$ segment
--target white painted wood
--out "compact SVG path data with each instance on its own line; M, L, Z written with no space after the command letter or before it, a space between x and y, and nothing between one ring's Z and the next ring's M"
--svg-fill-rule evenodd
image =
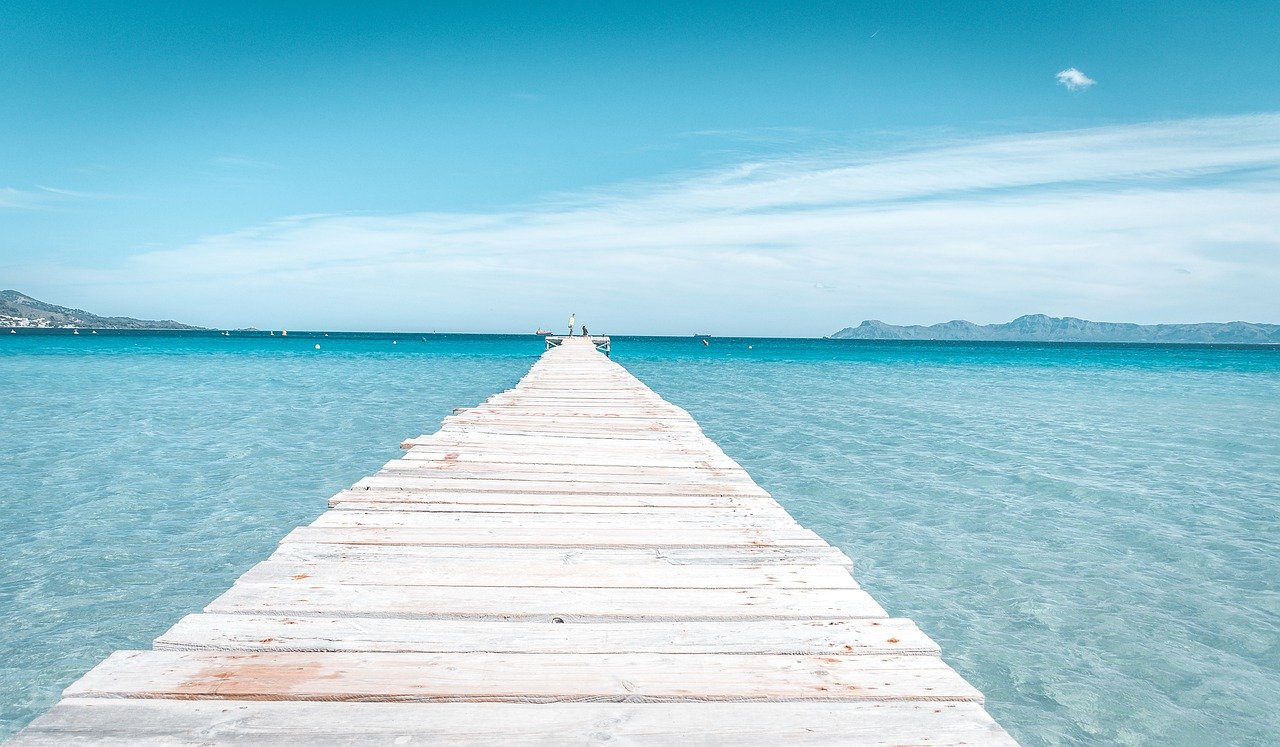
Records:
M852 561L837 548L827 545L794 546L607 548L578 547L574 548L522 547L514 557L510 548L495 546L361 545L334 543L290 542L282 542L272 556L272 560L331 561L348 561L364 559L378 559L391 564L402 558L410 558L421 563L452 563L456 564L505 562L517 567L525 563L614 564L626 566L666 565L675 566L702 565L764 565L771 566L808 565L836 565L852 569Z
M587 450L566 450L562 443L548 444L529 439L467 438L451 436L413 438L402 443L402 447L407 449L403 457L412 457L430 455L434 458L464 461L470 460L499 462L517 464L526 463L553 464L566 466L599 464L610 465L626 465L643 464L668 467L690 466L700 468L709 466L727 469L741 469L721 452L687 446L666 446L658 444L644 450L638 447L624 448L602 443L594 444Z
M743 470L736 473L721 469L682 470L676 475L673 470L654 470L641 467L615 467L610 469L569 467L562 465L543 465L538 467L510 465L477 468L452 462L430 462L400 459L383 466L379 471L383 473L402 473L415 476L456 479L491 479L563 482L599 481L612 483L691 484L721 483L755 485Z
M341 494L330 499L330 507L338 510L363 511L408 511L473 514L482 513L515 514L601 514L619 516L631 516L640 515L652 517L666 516L676 518L696 516L708 521L714 514L723 513L728 516L791 519L780 507L763 504L758 506L742 505L665 506L644 505L640 502L624 503L617 505L593 505L550 503L478 503L462 504L426 499L401 498L396 501L392 495L385 500L369 500L363 492L344 498Z
M735 480L750 480L745 470L736 470L720 467L698 467L687 464L681 467L653 466L633 459L634 464L602 465L567 465L550 461L521 464L474 461L465 462L440 458L429 460L407 453L399 459L393 460L382 468L389 470L413 470L425 473L436 472L472 476L487 476L497 473L529 475L560 475L569 474L580 478L590 476L661 478L675 482L687 479L728 478Z
M387 510L360 511L348 508L328 511L316 518L310 526L317 527L387 527L420 528L512 529L532 530L545 529L589 531L647 531L659 537L668 531L703 529L707 530L748 529L784 532L796 531L809 532L788 516L775 514L763 515L722 511L709 515L700 511L688 511L683 515L667 513L654 515L642 514L529 514L509 515L489 512L469 513L453 513Z
M693 470L731 471L738 469L727 464L724 460L704 461L685 455L662 457L652 454L638 456L631 453L606 454L598 452L574 455L574 459L568 463L557 459L558 455L549 452L541 455L531 450L504 452L492 449L486 451L474 446L461 450L451 450L442 446L412 446L401 455L401 461L416 461L442 465L456 464L460 467L499 469L519 468L537 470L557 471L571 467L586 475L593 470L607 472L632 468L654 471L664 470L677 477L686 471Z
M555 528L529 529L514 527L504 529L464 527L427 529L360 527L306 527L297 527L285 538L286 542L328 542L346 544L403 545L486 545L516 548L528 546L561 547L688 547L797 545L814 546L823 544L821 540L804 528L789 530L728 529L674 529L661 531L618 529L602 530L586 533L580 530Z
M443 744L477 747L499 744L591 744L702 745L708 747L736 747L749 744L890 746L907 745L1007 747L1015 744L978 704L967 702L915 703L908 702L842 703L576 703L554 704L479 703L393 703L72 699L66 699L9 742L16 747L56 745L291 744Z
M728 475L693 474L679 480L661 475L643 475L601 474L581 475L565 472L554 474L515 471L501 472L476 472L442 469L424 469L413 466L396 465L382 468L374 475L383 478L409 478L418 482L406 483L412 485L426 485L428 489L439 488L471 490L473 486L479 486L475 492L492 491L491 483L500 483L500 490L525 490L527 485L534 492L582 492L582 485L604 484L609 486L608 492L638 493L699 494L717 495L729 491L733 494L763 495L758 487L747 477Z
M402 487L355 488L339 493L329 500L332 506L345 502L396 502L452 505L456 506L481 505L586 506L623 507L684 507L704 509L731 508L758 508L764 510L781 509L776 502L756 496L692 496L568 494L497 492L476 493L431 491Z
M177 650L417 652L428 653L562 653L585 654L628 653L818 654L825 655L938 655L939 647L909 620L899 619L743 622L629 622L564 624L356 617L288 617L228 614L191 614L155 640L156 649Z
M259 563L240 577L239 582L287 584L401 585L496 587L674 588L697 589L706 588L743 589L760 587L830 589L858 589L847 569L840 566L770 564L766 566L649 564L633 566L616 563L553 562L537 563L508 557L500 561L423 563L420 558L398 559L378 556L364 559L354 558L340 563L329 560L270 560Z
M529 493L613 495L669 495L734 496L768 496L765 492L754 485L738 483L672 484L620 483L592 481L557 482L528 480L474 479L419 476L400 473L379 473L362 479L355 484L356 489L364 488L400 487L443 492L508 492L517 491Z
M865 591L850 589L807 589L762 587L743 589L491 587L279 584L237 583L204 609L208 612L243 614L397 617L432 619L467 619L555 621L761 620L855 618L882 618L888 615Z
M529 703L584 702L763 701L982 701L982 695L939 659L931 656L832 656L677 654L454 654L310 652L235 653L171 651L118 651L65 690L65 697L162 698L416 702L506 701Z

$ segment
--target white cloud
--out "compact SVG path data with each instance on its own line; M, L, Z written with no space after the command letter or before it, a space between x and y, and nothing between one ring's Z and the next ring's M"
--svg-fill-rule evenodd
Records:
M45 208L56 202L73 199L118 199L119 195L78 191L54 187L39 186L33 189L19 189L11 187L0 187L0 208L31 210Z
M1076 68L1072 67L1061 71L1056 74L1056 81L1071 91L1080 91L1096 85L1096 81L1092 79Z
M19 209L29 209L37 206L38 202L36 193L11 187L0 187L0 208Z
M552 324L570 306L596 330L666 333L823 334L870 316L900 322L932 322L959 317L989 323L1033 311L1130 321L1191 321L1232 318L1277 321L1274 295L1280 276L1280 114L1181 121L948 142L887 153L846 153L752 162L734 168L586 192L498 212L295 216L168 250L140 253L115 272L58 270L80 287L75 297L147 298L147 313L218 325L498 331Z

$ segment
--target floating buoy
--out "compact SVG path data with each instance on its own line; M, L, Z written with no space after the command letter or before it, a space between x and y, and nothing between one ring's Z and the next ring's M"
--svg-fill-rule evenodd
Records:
M324 337L328 337L329 335L328 333L324 333Z
M321 349L321 345L318 343L314 345L314 349L319 350Z
M91 334L95 335L98 334L96 330L93 330L92 329Z
M397 343L397 341L393 340L392 343L392 345L396 345Z
M753 347L752 345L748 345L748 350L753 349Z

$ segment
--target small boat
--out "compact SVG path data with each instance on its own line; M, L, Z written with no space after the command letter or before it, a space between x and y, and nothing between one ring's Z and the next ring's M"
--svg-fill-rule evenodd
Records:
M554 334L551 332L543 329L540 327L536 330L535 335L542 336L548 336Z
M73 335L78 335L80 334L78 329L73 329Z

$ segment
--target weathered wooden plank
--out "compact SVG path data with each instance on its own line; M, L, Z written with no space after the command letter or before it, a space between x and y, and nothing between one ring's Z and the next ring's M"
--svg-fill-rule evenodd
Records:
M281 615L338 615L440 619L476 619L546 621L780 620L787 619L882 618L888 615L865 591L850 589L807 589L762 587L745 589L491 587L355 585L320 585L237 583L205 608L206 612Z
M542 462L520 463L435 458L425 459L407 451L401 458L389 462L383 469L396 469L449 472L454 474L487 475L494 473L545 474L559 475L571 471L574 476L594 476L663 478L672 481L679 481L683 479L706 479L712 477L724 477L736 479L751 479L745 470L708 466L700 467L687 464L679 467L650 465L637 458L633 463L610 465L576 465L570 466L548 459Z
M383 472L363 478L354 484L354 488L402 487L441 492L507 492L518 491L528 493L610 495L646 495L767 496L766 492L754 485L743 483L674 484L618 483L593 481L555 482L551 481L449 478Z
M686 456L659 457L655 454L638 456L631 453L600 454L596 453L575 455L572 462L567 463L548 451L545 455L523 450L506 452L491 449L486 451L476 446L454 451L444 447L412 446L401 454L400 460L481 469L508 469L513 468L551 471L572 468L584 474L599 471L609 472L621 469L641 469L653 472L664 471L676 477L687 471L734 471L742 468L729 466L722 460L713 463Z
M681 517L700 516L704 518L719 513L736 516L774 517L790 518L781 507L762 504L750 506L736 505L671 506L663 505L645 505L641 502L623 503L619 505L605 505L550 503L473 503L463 504L430 499L420 499L382 495L380 500L369 499L369 494L362 492L337 495L330 499L330 507L339 510L368 511L412 511L446 513L551 514L602 514L622 516L636 515Z
M401 458L431 455L444 459L491 461L517 464L522 463L547 463L567 466L600 464L609 465L633 465L639 463L656 466L677 467L684 465L699 468L710 466L728 469L742 469L724 454L709 450L685 446L641 448L621 448L604 444L594 445L591 449L568 451L560 444L545 444L529 440L462 438L446 433L447 437L423 437L404 441L400 444L406 451Z
M655 515L639 514L524 514L513 515L489 512L467 513L451 513L391 510L362 511L348 508L328 511L316 518L310 526L317 527L385 527L457 529L499 529L512 528L532 530L543 528L588 531L626 530L639 532L645 529L658 536L670 530L713 530L746 529L783 532L807 531L787 515L739 513L721 511L709 516L699 511L690 511L683 515L667 513Z
M499 482L502 490L524 490L528 487L534 492L549 492L542 486L550 486L550 493L562 490L578 491L581 485L605 484L610 486L610 492L651 493L655 485L666 489L661 492L676 494L688 493L718 495L726 488L745 494L762 495L761 489L745 475L694 473L678 480L665 475L625 474L598 474L582 475L567 471L557 474L540 472L508 471L473 471L452 469L424 468L413 465L394 464L381 468L375 475L385 478L407 478L424 481L429 485L440 481L450 490L460 486L464 489L483 483L477 492L492 490L488 483Z
M573 405L552 406L527 404L508 404L504 405L484 405L466 409L463 413L456 413L454 417L475 419L493 417L532 419L552 417L569 422L599 423L603 422L635 425L653 422L667 422L697 425L695 421L686 413L667 408L653 406L633 407L617 404L588 407Z
M415 443L437 447L505 447L527 447L543 452L552 452L559 449L564 459L572 459L574 450L587 449L607 454L630 452L660 454L717 456L717 449L712 444L693 438L659 434L651 438L610 439L600 436L565 433L548 433L540 431L516 432L492 432L475 428L463 430L442 430L431 436L414 439Z
M437 450L461 454L468 453L487 454L505 461L522 457L534 457L538 460L570 465L576 462L593 463L624 459L626 464L657 464L656 460L664 459L696 464L711 464L728 468L740 468L726 455L706 444L671 441L650 441L641 443L615 444L599 439L591 439L585 444L566 443L563 437L509 436L472 433L438 433L433 436L410 440L410 449Z
M548 412L528 414L499 409L495 409L482 413L471 412L445 417L443 425L464 430L473 425L481 426L526 427L539 431L553 431L561 429L591 433L601 429L612 433L667 431L701 436L701 430L691 418L684 416L651 415L636 417L627 417L615 414L604 415L570 414Z
M747 744L860 745L864 747L989 745L999 747L1015 744L978 704L966 702L916 703L579 703L551 704L477 703L221 702L174 700L122 700L76 698L63 701L9 743L15 747L61 745L284 744L336 745L377 743L473 745L514 744L679 744L731 747Z
M329 500L331 505L348 501L365 502L391 502L445 504L457 506L486 505L577 506L629 507L682 507L706 509L727 508L759 508L763 510L781 509L772 499L756 496L694 496L559 494L503 492L470 493L460 492L440 492L403 487L365 487L342 491Z
M770 564L766 566L714 565L679 566L660 564L633 566L616 563L553 562L539 563L509 557L500 561L423 563L420 558L396 559L381 556L362 560L352 558L339 564L329 559L308 561L270 560L259 563L239 578L242 583L381 585L398 586L406 585L496 587L677 588L697 589L704 588L738 589L760 587L834 589L858 589L847 569L840 566Z
M506 701L529 703L589 702L768 701L982 701L982 695L941 660L931 656L835 656L675 654L456 654L309 652L238 653L172 651L118 651L65 690L65 697L162 698L249 700L428 702Z
M468 436L477 435L489 435L535 439L548 444L558 443L569 449L579 449L599 443L610 444L620 447L633 444L638 445L656 444L662 446L674 445L689 442L687 436L682 433L675 433L657 429L650 432L635 432L604 434L587 434L571 429L566 429L562 432L556 432L531 426L522 428L517 426L503 426L499 424L491 425L473 425L465 427L442 429L443 433L460 433Z
M422 563L454 563L458 564L502 562L515 563L516 567L523 563L617 564L627 566L662 565L682 566L695 565L836 565L852 569L852 562L840 549L827 545L791 546L750 546L627 548L604 548L574 547L570 548L520 547L517 561L513 561L511 548L492 546L452 546L390 545L295 542L289 541L280 544L270 559L311 561L328 560L345 562L363 559L381 559L389 563L401 558L411 558Z
M820 654L825 655L938 655L939 647L910 620L899 619L738 622L627 622L566 624L355 617L291 617L230 614L197 614L188 616L155 640L155 648L167 650L338 651L451 653L560 653L583 654L626 653Z
M388 463L379 470L384 473L401 472L414 475L458 479L496 479L530 481L570 482L597 481L614 483L699 484L709 483L754 484L745 471L734 472L723 469L681 470L679 475L670 470L659 471L640 467L616 467L608 469L568 467L558 464L541 465L537 467L510 465L478 468L453 462L431 462L399 459Z
M801 545L814 546L824 544L822 540L803 528L788 530L728 529L675 529L662 531L617 529L601 530L587 534L578 530L549 528L532 530L515 527L502 529L459 527L447 529L384 528L372 527L306 527L297 527L282 541L289 542L333 542L345 544L412 545L485 545L507 547L541 546L546 547L687 547Z

